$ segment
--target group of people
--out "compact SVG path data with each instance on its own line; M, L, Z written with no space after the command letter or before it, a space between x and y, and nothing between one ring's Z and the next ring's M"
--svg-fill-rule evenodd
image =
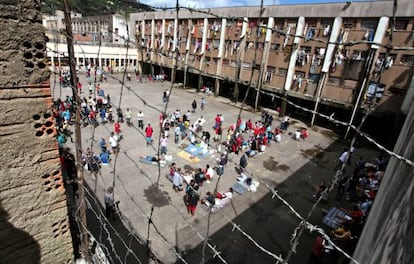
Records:
M172 163L169 172L168 177L172 182L173 190L176 192L184 191L184 202L187 208L188 213L194 220L196 217L196 210L199 203L215 209L223 207L233 196L233 189L230 187L228 191L220 193L221 192L212 193L211 191L207 191L204 198L201 198L202 195L199 189L204 185L204 181L208 183L215 177L215 171L208 163L204 169L200 168L190 169L184 172L181 167L177 167L176 163ZM184 175L190 176L187 179L185 188L183 187L184 183Z
M383 155L380 155L371 162L366 161L364 157L360 157L355 161L352 160L352 155L356 152L356 148L345 148L338 157L338 165L334 168L337 170L351 166L351 172L349 175L345 170L336 183L336 190L335 201L338 203L343 203L345 199L350 205L340 209L344 214L342 217L336 216L335 222L339 225L331 231L331 235L336 244L350 253L354 248L361 233L382 180L388 161ZM311 255L309 263L321 263L324 256L324 247L321 243L324 241L321 237L317 237ZM326 202L328 199L327 195L328 189L328 184L323 180L322 183L316 187L315 198L322 196L322 200Z

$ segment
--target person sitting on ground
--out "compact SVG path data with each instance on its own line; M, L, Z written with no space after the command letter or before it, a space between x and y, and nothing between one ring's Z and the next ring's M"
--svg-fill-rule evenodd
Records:
M233 188L229 187L231 188L227 189L229 190L223 193L219 193L221 192L216 193L216 198L220 199L224 199L227 198L232 199L233 195Z
M345 224L343 227L339 227L331 232L334 237L334 238L339 239L345 241L350 240L352 237L351 231L349 229L348 225Z
M246 156L250 158L255 156L257 153L257 152L251 149L245 152L245 154L248 155Z
M326 182L324 181L322 181L319 185L315 187L315 194L313 195L315 199L319 199L319 198L323 193L324 192L326 191L327 187Z
M274 135L274 140L279 143L281 142L281 133L278 133Z
M206 194L205 198L201 200L201 203L204 204L207 202L210 204L208 205L214 206L215 204L215 198L214 194L209 191Z
M299 130L296 130L294 133L294 134L293 138L298 141L299 140L301 139L301 134Z
M101 152L100 154L100 158L99 156L102 165L108 165L110 162L110 155L106 150L105 152Z
M164 160L164 159L157 154L155 155L150 155L144 156L140 156L140 159L145 159L147 161L153 162L157 162L157 163Z
M206 178L205 175L202 170L201 168L197 168L195 171L194 175L194 179L197 185L202 186L204 182L205 180L206 182Z
M241 157L239 163L241 173L242 172L245 170L248 164L248 162L246 154L243 154Z
M212 168L211 167L209 164L207 164L205 170L204 168L204 173L205 177L207 180L208 181L212 180L214 176L214 169Z
M182 185L183 181L183 178L181 174L181 169L180 167L174 172L173 181L173 189L177 192L182 191L183 189Z
M301 136L303 140L305 140L309 137L309 133L307 129L306 128L302 128L301 132Z

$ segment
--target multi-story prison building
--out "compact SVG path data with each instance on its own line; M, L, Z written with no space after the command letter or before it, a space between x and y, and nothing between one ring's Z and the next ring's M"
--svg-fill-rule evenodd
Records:
M299 99L314 104L330 105L351 110L356 105L363 107L368 102L377 102L377 111L398 113L404 97L407 93L413 72L414 52L413 48L414 0L400 0L393 18L393 1L354 2L305 5L281 5L265 6L261 15L259 7L234 7L205 9L200 12L181 9L178 13L174 10L130 14L131 28L135 28L135 33L138 44L138 61L142 61L139 70L146 74L170 73L173 67L177 68L176 82L182 82L188 86L201 87L207 85L217 94L229 96L235 99L242 96L247 84L252 80L252 86L268 94L261 93L260 100L256 100L254 91L252 103L257 105L269 101L269 94L284 95L293 100Z

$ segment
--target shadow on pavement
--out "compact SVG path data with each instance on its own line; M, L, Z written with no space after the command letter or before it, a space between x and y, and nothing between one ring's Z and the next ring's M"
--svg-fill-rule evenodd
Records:
M233 220L244 231L252 237L260 245L267 250L284 258L291 247L290 240L295 229L300 222L277 197L272 200L272 193L268 192L262 199L253 204L246 210L237 215ZM338 153L343 149L343 144L333 143L325 150L317 148L311 149L302 149L300 153L311 160L296 171L283 183L278 184L269 180L265 180L269 185L274 186L280 195L286 200L305 218L315 201L312 195L317 185L323 180L328 182L333 179L335 164L331 161L336 161ZM221 252L221 256L229 263L275 263L276 261L273 257L262 251L229 223L209 237L209 243L216 246L217 251ZM291 257L288 263L295 264L308 263L313 243L317 234L305 230L300 239L295 253ZM323 214L322 209L328 209L334 206L349 207L349 203L344 198L339 206L335 200L336 188L329 195L328 203L320 204L314 212L309 221L313 224L325 229L325 233L330 234L331 229L322 224ZM183 258L189 263L201 263L203 242L188 252L183 252ZM207 247L205 251L205 257L206 263L222 263L220 259L214 256L213 252ZM229 205L211 217L221 217L220 213L233 218L235 210L230 206ZM277 157L270 157L267 161L263 159L263 166L268 169L273 168L274 173L285 168L279 166L269 166L265 163L277 161ZM336 256L327 256L322 263L340 263ZM185 241L181 241L180 248L186 248ZM351 173L351 167L347 166L345 173ZM235 195L234 200L241 199L241 195ZM260 189L267 188L261 184ZM253 195L250 193L245 193L244 195Z

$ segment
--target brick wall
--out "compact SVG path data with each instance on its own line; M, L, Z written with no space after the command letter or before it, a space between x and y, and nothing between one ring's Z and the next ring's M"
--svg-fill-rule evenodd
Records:
M0 263L67 263L73 259L73 249L68 220L66 202L59 162L58 148L55 136L56 132L51 110L52 102L49 75L46 63L46 40L41 21L40 1L0 1L0 57L0 144L1 148L0 159Z

